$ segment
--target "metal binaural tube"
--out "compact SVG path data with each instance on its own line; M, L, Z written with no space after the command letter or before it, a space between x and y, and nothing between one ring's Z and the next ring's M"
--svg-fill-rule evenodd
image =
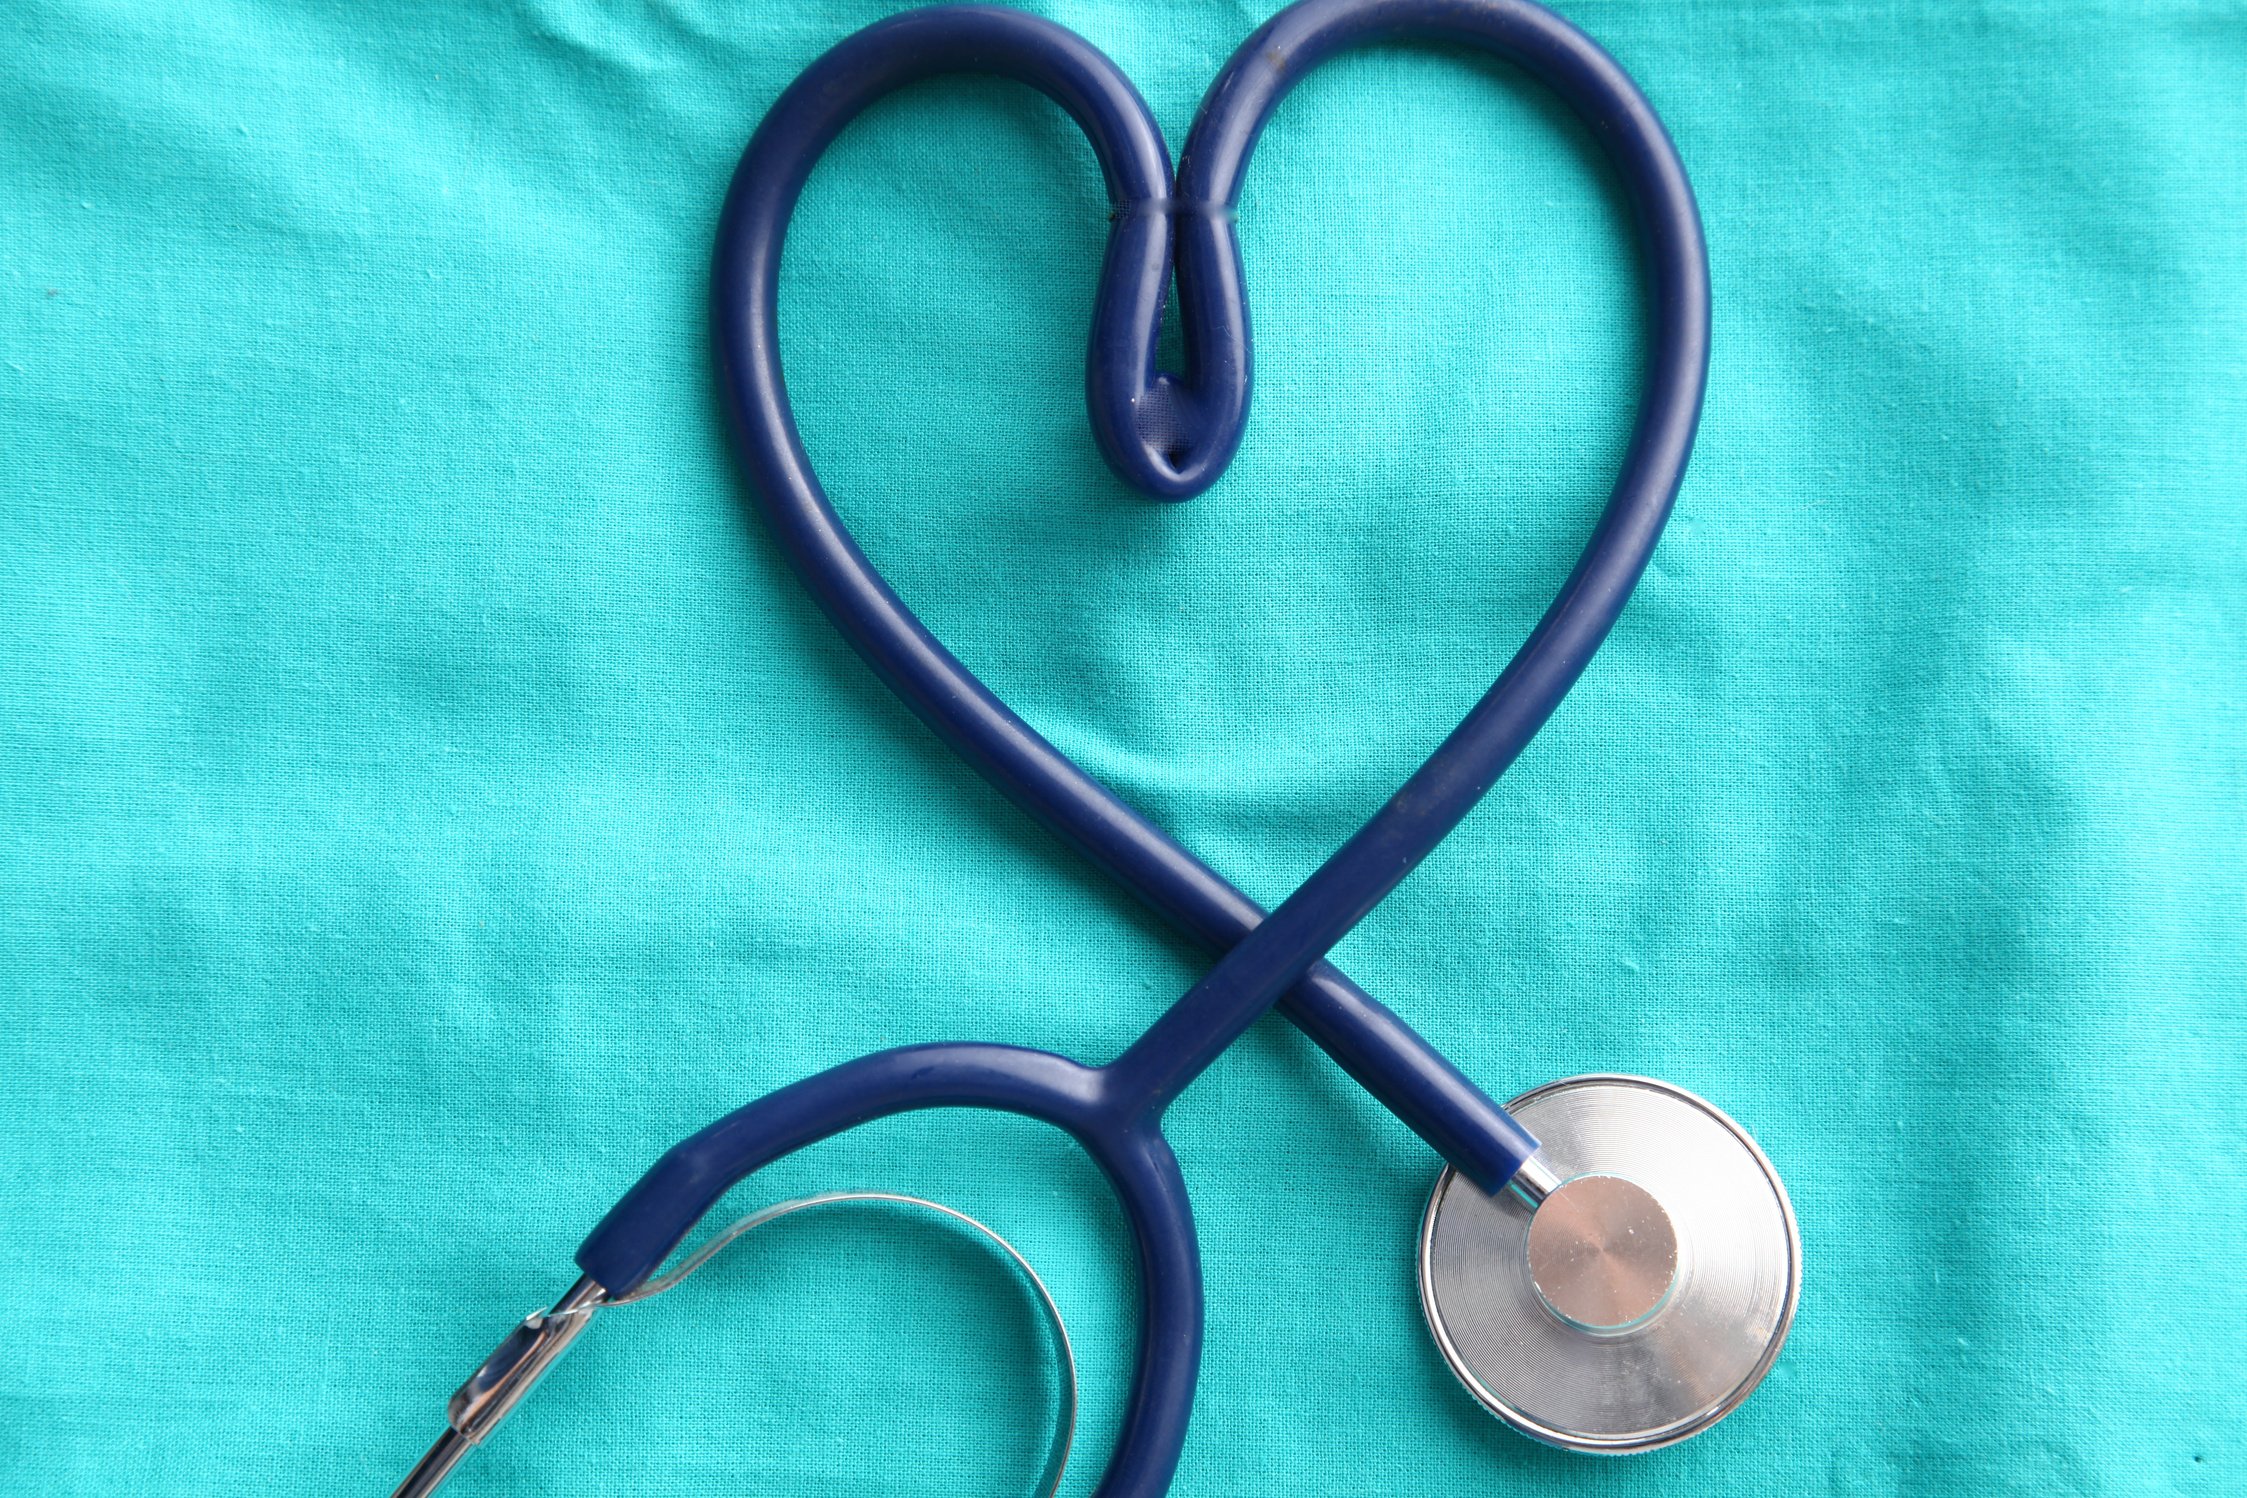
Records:
M448 1400L448 1427L393 1493L392 1498L425 1498L438 1489L466 1457L521 1402L590 1323L593 1314L608 1301L608 1291L590 1276L580 1278L550 1309L532 1314L516 1327Z
M436 1491L475 1447L474 1443L449 1426L394 1491L392 1498L425 1498Z

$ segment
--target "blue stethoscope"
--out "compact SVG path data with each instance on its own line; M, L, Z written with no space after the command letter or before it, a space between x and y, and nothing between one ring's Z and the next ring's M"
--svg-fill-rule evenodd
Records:
M1101 1067L1017 1046L947 1042L878 1052L788 1085L672 1147L612 1208L575 1255L584 1276L554 1308L528 1319L455 1397L448 1431L399 1493L426 1494L514 1405L599 1309L639 1292L727 1190L770 1162L862 1123L910 1110L966 1106L1018 1113L1062 1128L1097 1162L1120 1202L1135 1244L1143 1320L1132 1389L1100 1495L1149 1498L1168 1489L1188 1428L1202 1339L1202 1283L1187 1188L1160 1125L1166 1106L1274 1004L1448 1162L1420 1229L1421 1299L1443 1356L1474 1398L1531 1436L1585 1450L1630 1451L1685 1438L1729 1412L1762 1377L1785 1336L1799 1285L1799 1244L1784 1189L1748 1135L1698 1097L1642 1078L1576 1077L1499 1106L1400 1019L1323 959L1479 802L1551 714L1612 627L1654 549L1685 470L1704 393L1711 299L1698 213L1683 168L1656 114L1618 64L1576 28L1527 0L1301 0L1255 32L1221 71L1197 114L1174 183L1163 137L1133 86L1098 49L1058 25L1006 9L948 5L901 14L851 36L813 64L778 98L748 147L724 205L713 279L718 360L756 501L819 604L881 678L989 782L1223 959L1119 1056ZM867 561L823 493L799 439L784 384L775 316L783 243L792 209L820 153L857 114L892 90L942 73L990 73L1030 84L1062 106L1092 140L1113 206L1086 367L1092 431L1114 471L1151 497L1184 501L1214 484L1240 445L1250 395L1250 339L1234 211L1249 156L1273 108L1306 73L1343 48L1398 37L1468 44L1526 68L1579 114L1619 173L1637 222L1653 304L1651 370L1621 474L1578 563L1543 618L1486 695L1376 814L1270 914L1088 776L999 701L937 642ZM1184 331L1185 372L1160 372L1154 350L1173 274Z

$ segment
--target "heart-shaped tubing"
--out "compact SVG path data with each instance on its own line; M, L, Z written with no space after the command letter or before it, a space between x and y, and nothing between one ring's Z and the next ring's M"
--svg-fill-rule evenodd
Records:
M813 595L880 677L1003 792L1225 958L1115 1062L1100 1068L1025 1048L962 1044L915 1046L864 1057L767 1095L674 1147L615 1206L580 1248L577 1263L599 1284L620 1295L646 1279L729 1187L772 1160L861 1123L911 1109L961 1105L1014 1111L1066 1129L1103 1168L1133 1229L1141 1284L1142 1338L1119 1443L1098 1491L1105 1498L1149 1498L1166 1490L1186 1433L1201 1340L1201 1280L1185 1186L1158 1123L1168 1101L1283 993L1290 1017L1474 1182L1495 1191L1535 1147L1515 1122L1392 1015L1319 958L1410 871L1480 799L1548 717L1606 635L1646 564L1683 476L1705 382L1710 304L1700 225L1684 172L1653 110L1614 61L1566 22L1526 0L1302 0L1253 33L1217 78L1195 120L1174 193L1161 137L1138 94L1099 51L1059 26L998 8L940 7L905 14L860 31L813 64L776 102L747 149L724 208L713 283L718 361L756 499ZM794 426L780 367L776 296L787 220L818 155L852 117L890 90L942 72L986 72L1027 82L1057 100L1090 137L1115 204L1087 366L1092 428L1120 475L1158 498L1187 498L1215 480L1238 445L1249 390L1248 327L1232 213L1246 161L1270 111L1310 68L1347 45L1410 36L1489 50L1538 76L1584 119L1619 173L1637 219L1654 314L1648 389L1613 494L1569 580L1490 691L1379 812L1269 916L1075 767L995 698L921 626L859 551L819 487ZM1157 372L1153 356L1174 251L1189 369L1182 378Z

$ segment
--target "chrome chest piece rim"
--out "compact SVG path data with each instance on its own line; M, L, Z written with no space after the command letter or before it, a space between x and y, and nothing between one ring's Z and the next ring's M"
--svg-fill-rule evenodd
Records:
M1508 1107L1541 1139L1542 1192L1485 1194L1450 1168L1442 1172L1423 1218L1417 1255L1422 1309L1445 1362L1473 1398L1516 1429L1544 1443L1581 1451L1615 1453L1655 1449L1698 1434L1738 1407L1767 1374L1790 1329L1800 1289L1800 1241L1791 1205L1775 1170L1745 1130L1705 1100L1666 1083L1622 1075L1589 1075L1554 1082L1517 1097Z

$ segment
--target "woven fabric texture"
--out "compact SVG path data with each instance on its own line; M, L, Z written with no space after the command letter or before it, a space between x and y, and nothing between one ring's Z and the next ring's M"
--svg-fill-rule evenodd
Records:
M970 1037L1112 1056L1207 962L973 778L869 676L809 603L747 507L716 394L704 316L710 237L731 166L766 105L822 49L895 7L858 0L417 0L383 6L12 0L0 18L0 705L0 1491L37 1495L386 1492L441 1425L444 1397L515 1319L568 1285L576 1239L667 1144L770 1088L879 1046ZM1791 1186L1807 1257L1798 1327L1765 1388L1709 1436L1624 1462L1551 1453L1490 1421L1449 1378L1418 1317L1411 1249L1437 1162L1294 1031L1266 1020L1170 1111L1208 1264L1208 1347L1178 1494L2212 1494L2247 1488L2247 286L2247 8L2233 0L1576 0L1567 11L1629 67L1668 121L1703 204L1718 311L1703 436L1673 524L1619 629L1557 718L1473 818L1336 955L1499 1097L1583 1070L1662 1075L1715 1100L1756 1134ZM1364 818L1495 674L1565 574L1621 454L1645 336L1628 225L1590 137L1517 73L1443 48L1396 46L1337 59L1291 96L1260 145L1239 213L1260 369L1246 446L1213 492L1177 508L1134 497L1095 456L1079 379L1107 208L1090 151L1060 111L1016 85L944 80L883 103L839 140L810 185L788 247L781 317L800 425L839 509L930 627L1063 749L1267 904ZM1027 1492L1052 1396L1029 1307L988 1255L909 1220L831 1215L759 1233L678 1294L607 1317L459 1480L461 1495ZM738 1193L742 1205L843 1185L925 1192L989 1220L1047 1273L1078 1337L1089 1403L1071 1493L1089 1492L1115 1427L1134 1342L1128 1247L1099 1177L1062 1138L1016 1119L893 1120L787 1161ZM1038 0L1130 73L1176 145L1207 82L1271 0Z

